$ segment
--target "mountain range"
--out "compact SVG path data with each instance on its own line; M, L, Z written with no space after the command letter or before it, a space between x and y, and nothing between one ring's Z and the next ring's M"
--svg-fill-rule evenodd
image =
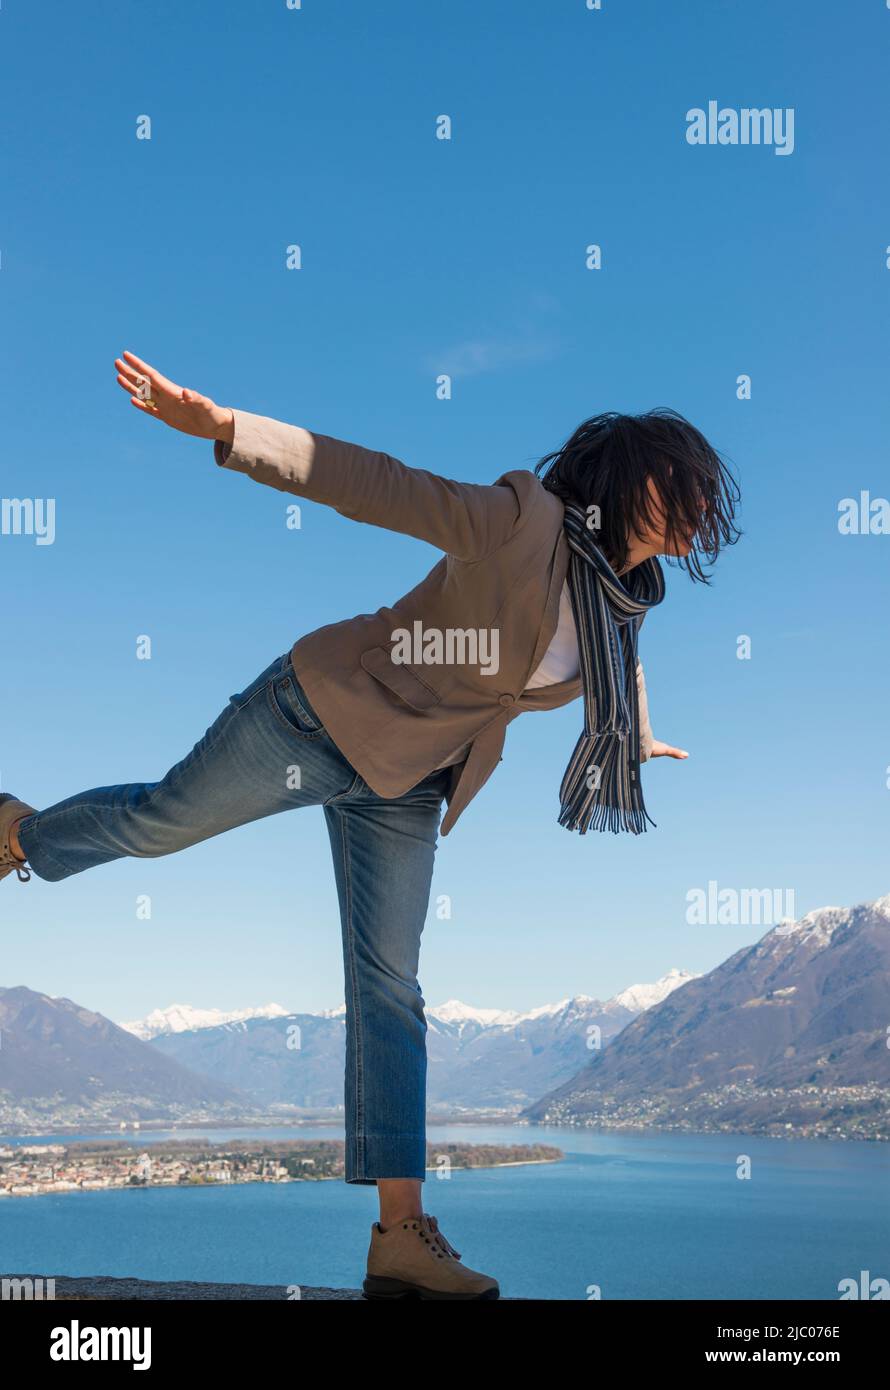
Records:
M456 1112L481 1111L514 1112L575 1074L586 1060L590 1038L597 1035L606 1043L644 1008L651 1007L693 977L675 969L654 984L637 985L605 1002L582 995L524 1012L474 1008L455 1000L427 1008L428 1100L430 1107ZM150 1037L156 1049L189 1069L246 1092L262 1105L313 1111L342 1107L345 1036L343 1006L318 1014L280 1012L275 1004L208 1026L201 1012L176 1004L126 1026L139 1037Z
M257 1017L270 1018L287 1016L289 1011L277 1003L229 1011L197 1008L187 1004L174 1004L166 1008L155 1009L142 1020L123 1022L119 1025L143 1040L150 1040L160 1035L191 1031ZM570 1000L545 1005L524 1013L507 1010L475 1008L458 1000L450 1000L444 1004L425 1009L427 1016L445 1022L463 1023L474 1022L481 1026L513 1024L545 1014L559 1012ZM659 1002L672 990L693 977L687 973L673 969L655 983L634 985L614 997L611 1003L634 1014ZM335 1017L345 1015L345 1005L313 1015L317 1017ZM578 1001L589 996L577 996Z
M850 908L828 907L772 929L758 943L744 948L707 974L692 980L631 1022L609 1047L592 1056L578 1074L523 1111L529 1121L773 1132L788 1132L890 1138L890 1051L888 1045L890 986L890 900L889 896Z
M230 1011L176 1005L153 1011L147 1018L120 1025L69 1000L19 987L0 990L0 1130L9 1133L141 1123L207 1123L266 1120L342 1112L345 1027L343 1006L315 1014L295 1014L276 1004ZM656 984L638 985L604 1003L581 996L525 1013L473 1008L454 1000L428 1011L432 1085L430 1103L458 1113L487 1109L509 1114L572 1075L583 1062L589 1027L598 1026L604 1038L614 1037L640 1008L658 1001L691 977L673 970Z
M581 995L524 1012L475 1008L454 1000L428 1009L429 1111L442 1117L485 1115L557 1124L890 1139L890 1050L887 1045L890 986L890 901L890 896L849 908L827 907L778 926L701 977L674 970L652 985L637 985L605 1001ZM25 1133L129 1123L261 1123L341 1112L345 1030L343 1006L316 1014L289 1012L277 1004L228 1012L175 1005L123 1026L73 1002L19 987L0 990L0 1132Z

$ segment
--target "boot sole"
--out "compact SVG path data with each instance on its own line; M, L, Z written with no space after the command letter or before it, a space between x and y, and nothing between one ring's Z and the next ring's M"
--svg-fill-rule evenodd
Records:
M499 1288L489 1289L481 1293L460 1293L439 1291L397 1280L375 1276L367 1276L363 1283L363 1297L367 1300L405 1299L465 1301L499 1300Z

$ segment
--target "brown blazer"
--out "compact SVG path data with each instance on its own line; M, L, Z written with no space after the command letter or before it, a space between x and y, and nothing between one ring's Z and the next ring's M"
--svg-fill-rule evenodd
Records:
M297 641L292 650L293 667L331 738L369 786L383 798L397 798L469 743L469 753L452 770L441 834L446 835L500 761L507 725L523 711L554 709L582 695L581 678L525 691L554 634L570 554L563 531L563 506L531 471L508 471L490 485L457 482L405 465L388 455L236 409L233 446L215 445L216 462L282 491L331 506L345 517L421 538L445 553L418 585L392 605L317 629ZM485 675L482 663L393 661L395 629L413 631L417 621L424 631L498 631L498 669ZM642 665L636 670L640 695L641 759L649 758L652 740Z

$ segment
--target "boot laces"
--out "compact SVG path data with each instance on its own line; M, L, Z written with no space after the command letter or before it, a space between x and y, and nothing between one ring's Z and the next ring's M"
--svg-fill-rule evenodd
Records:
M19 881L23 883L29 882L31 878L31 870L26 861L17 859L9 848L5 846L0 846L0 869L7 871L14 871Z
M457 1260L461 1258L460 1254L448 1241L439 1229L436 1217L428 1214L424 1213L425 1219L437 1245L443 1250L443 1252Z

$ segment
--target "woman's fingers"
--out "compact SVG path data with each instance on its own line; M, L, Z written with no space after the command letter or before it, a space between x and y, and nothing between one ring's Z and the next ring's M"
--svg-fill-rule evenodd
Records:
M148 378L153 389L168 393L178 399L180 395L180 388L162 374L134 354L125 350L122 355L125 367L135 368L136 373Z
M150 378L161 376L147 363L128 350L125 350L122 355L125 364L135 369L140 374L149 376Z
M148 406L147 414L152 411L151 403L161 399L167 406L184 401L184 394L181 389L130 352L125 352L122 358L115 359L115 366L118 372L117 380L121 388L128 391L135 403L137 399Z
M121 358L116 358L114 364L119 376L125 379L135 386L143 382L147 382L151 379L144 373L141 373L126 364Z
M131 394L130 403L143 413L153 418L158 419L162 418L157 409L153 404L148 404L137 396Z
M659 740L654 740L650 756L654 757L659 756L669 756L678 759L686 759L689 755L687 751L667 744Z
M131 394L138 392L143 384L150 392L150 384L146 378L130 378L119 372L116 379L120 386Z
M131 401L149 405L153 403L155 389L146 377L131 380L118 373L116 380L119 386L130 395Z

